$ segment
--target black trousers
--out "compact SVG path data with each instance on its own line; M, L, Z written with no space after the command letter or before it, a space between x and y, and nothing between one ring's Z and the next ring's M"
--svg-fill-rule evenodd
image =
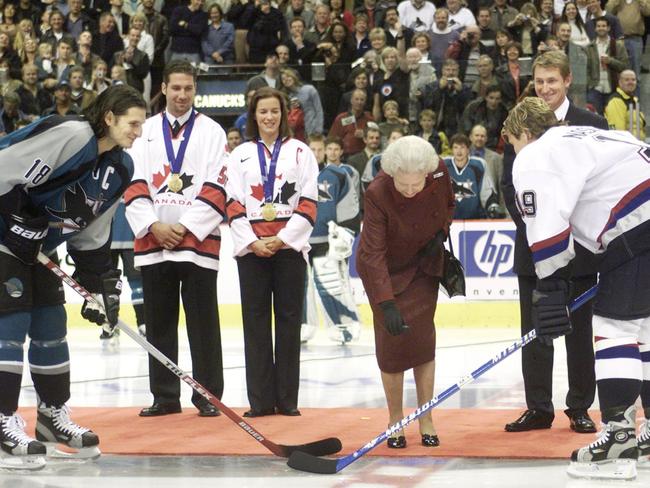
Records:
M242 306L247 389L250 406L253 410L288 409L297 408L299 384L300 350L300 332L304 293L306 265L302 254L292 250L280 250L270 258L263 258L250 254L237 258ZM275 342L272 334L272 309L275 317Z
M591 300L570 315L573 331L565 337L569 390L566 397L567 413L584 412L592 405L595 395L596 384L595 379L592 323L593 307ZM522 349L522 369L527 407L547 412L553 412L552 393L552 385L554 346L543 345L539 340L535 340ZM522 336L533 329L532 318L532 293L536 286L536 278L529 276L518 276L521 323ZM571 301L596 284L596 275L571 279L572 286Z
M184 307L192 364L192 376L218 398L222 396L224 385L221 341L217 299L217 272L196 265L192 263L170 261L141 267L143 281L145 314L147 318L146 339L178 365L179 288ZM180 397L180 380L156 359L149 356L150 389L154 397L154 402L167 403L177 402ZM194 391L192 395L192 403L197 406L208 402L201 395Z

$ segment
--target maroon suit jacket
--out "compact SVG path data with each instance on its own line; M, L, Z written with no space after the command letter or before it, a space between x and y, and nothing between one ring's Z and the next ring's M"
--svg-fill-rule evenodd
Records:
M403 197L394 187L393 178L381 170L365 192L365 211L356 264L370 303L375 305L384 301L393 299L407 288L419 270L433 277L441 277L443 269L443 257L441 252L435 257L423 256L419 253L441 228L448 234L455 207L451 181L444 163L441 163L433 173L428 175L424 189L412 198Z

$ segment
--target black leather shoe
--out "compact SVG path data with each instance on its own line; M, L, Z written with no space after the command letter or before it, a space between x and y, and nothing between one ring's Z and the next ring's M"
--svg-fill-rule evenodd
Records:
M406 448L407 443L405 437L406 436L398 436L396 437L388 437L387 440L387 446L388 448L397 449L401 449Z
M140 411L139 416L144 417L150 417L161 416L171 414L181 413L182 411L180 403L159 403L155 402L151 407L144 408Z
M273 415L275 414L275 409L265 409L261 410L251 409L243 414L243 417L249 418Z
M586 411L571 412L567 410L565 413L570 419L570 429L578 433L596 433L596 428L595 424Z
M430 447L438 447L440 444L438 436L434 434L422 434L421 438L421 442L423 446Z
M199 411L198 416L203 417L213 417L220 416L221 414L220 410L210 403L206 403L201 405L197 407Z
M291 408L287 409L277 408L277 412L279 415L290 416L301 416L301 412L296 408Z
M508 432L521 432L539 429L546 429L550 428L554 419L554 414L549 412L539 411L541 410L528 409L514 422L506 424L505 429Z

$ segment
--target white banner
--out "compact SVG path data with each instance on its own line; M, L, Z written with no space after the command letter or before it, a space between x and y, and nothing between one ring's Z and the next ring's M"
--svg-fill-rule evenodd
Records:
M476 220L474 221L454 221L451 228L451 235L455 254L461 261L465 268L467 291L467 300L518 300L518 289L516 277L512 271L514 251L515 229L514 222L507 220ZM239 285L236 262L232 255L232 242L228 226L221 226L222 238L221 242L220 265L218 276L218 301L223 304L240 304ZM357 303L368 303L361 281L358 277L354 264L356 257L357 239L350 261L353 290ZM66 301L74 303L80 302L79 296L66 287ZM130 302L130 289L125 279L122 302ZM72 273L74 269L62 262L62 268L67 272ZM65 246L61 246L58 256L65 256ZM448 300L441 292L440 301Z

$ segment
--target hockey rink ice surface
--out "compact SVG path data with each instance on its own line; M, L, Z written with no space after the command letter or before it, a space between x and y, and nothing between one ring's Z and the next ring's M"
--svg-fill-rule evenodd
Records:
M120 488L125 487L158 488L337 487L355 488L380 487L479 487L576 488L621 486L650 488L650 470L640 470L636 481L596 481L572 479L566 473L567 460L520 460L437 458L433 448L431 457L364 457L334 475L318 475L291 470L284 459L273 456L130 456L104 455L98 460L81 464L70 462L48 465L43 471L15 474L0 470L0 488ZM372 331L366 326L359 342L344 346L330 342L321 328L315 339L302 348L301 379L299 407L383 408L385 400L374 355ZM148 386L146 353L128 337L121 336L119 347L104 348L98 339L99 327L76 325L69 331L72 367L72 411L75 406L128 407L148 407L152 401ZM518 338L517 329L443 328L437 332L436 394L441 392ZM497 365L476 381L467 385L437 408L491 409L512 409L512 421L525 409L520 352ZM222 401L229 407L247 407L242 335L240 328L223 328L225 391ZM554 397L556 410L564 407L563 401L567 390L564 344L556 342ZM22 407L35 405L36 400L30 377L26 373L20 401ZM415 386L411 373L405 374L405 408L415 408ZM183 328L179 365L190 370L189 352ZM182 383L182 407L192 408L190 388ZM584 435L584 445L596 439L594 435ZM407 426L417 433L417 423ZM218 422L231 422L224 415ZM530 445L532 457L536 446ZM305 441L312 440L306 431Z

